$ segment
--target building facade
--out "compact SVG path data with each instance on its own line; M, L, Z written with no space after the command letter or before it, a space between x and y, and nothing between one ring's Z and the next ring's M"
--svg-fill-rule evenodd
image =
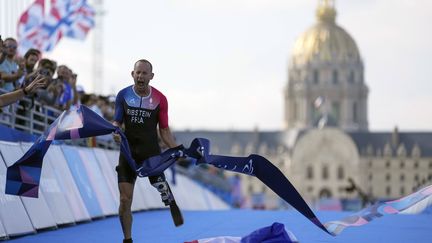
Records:
M322 198L351 199L366 196L369 200L400 197L412 192L422 186L432 183L432 132L399 132L397 128L384 132L369 132L368 127L368 88L364 79L364 65L357 45L352 37L342 28L336 24L336 11L332 0L321 0L316 12L317 23L301 35L295 43L288 69L288 81L284 91L285 113L285 130L272 132L250 131L193 131L175 132L180 143L189 144L194 137L208 137L212 144L213 153L241 156L257 153L269 159L285 174L304 197L312 202ZM248 206L258 203L264 203L266 208L279 208L283 205L275 194L254 177L242 176L243 193L252 199ZM260 196L260 200L252 200L256 195ZM355 186L357 190L346 190Z

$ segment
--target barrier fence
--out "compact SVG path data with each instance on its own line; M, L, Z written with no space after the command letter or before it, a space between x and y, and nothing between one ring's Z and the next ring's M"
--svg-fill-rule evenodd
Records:
M66 145L52 145L45 156L42 177L39 194L39 198L31 198L6 195L4 189L6 178L6 166L13 164L32 145L28 143L17 143L0 141L0 181L1 185L0 194L0 238L5 238L29 234L45 229L54 229L64 226L106 217L117 214L118 200L117 179L114 171L117 164L116 159L111 158L118 158L118 151L99 148L88 148ZM213 210L226 209L230 207L216 195L182 174L176 174L176 184L171 187L181 210ZM133 211L165 208L156 189L151 186L147 178L138 178L134 193ZM167 179L172 178L171 171L166 171ZM166 221L171 221L168 210Z

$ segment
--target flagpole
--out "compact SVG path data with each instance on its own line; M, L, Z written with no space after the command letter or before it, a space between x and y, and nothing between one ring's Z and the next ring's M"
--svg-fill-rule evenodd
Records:
M104 68L103 47L103 43L104 39L103 32L103 17L105 13L103 7L103 0L93 0L93 4L95 11L95 25L93 31L93 47L92 80L93 92L101 94L104 92L104 79L103 75L104 73L103 66Z

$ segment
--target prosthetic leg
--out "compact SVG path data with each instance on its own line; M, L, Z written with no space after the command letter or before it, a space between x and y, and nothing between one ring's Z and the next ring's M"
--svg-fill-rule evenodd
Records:
M149 177L150 182L152 186L156 188L160 193L161 194L161 198L165 206L169 206L170 208L171 215L175 225L177 227L183 224L184 222L181 212L178 206L177 205L171 190L168 183L165 178L164 174L162 174L158 176L153 176Z

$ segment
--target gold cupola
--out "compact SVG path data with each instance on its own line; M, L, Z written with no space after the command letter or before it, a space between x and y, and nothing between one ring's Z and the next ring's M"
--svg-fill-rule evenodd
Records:
M299 67L310 64L319 63L357 63L360 61L360 56L358 48L353 38L342 28L336 24L336 11L334 5L334 1L330 0L320 0L316 13L317 23L300 36L295 43L291 60L292 67Z

